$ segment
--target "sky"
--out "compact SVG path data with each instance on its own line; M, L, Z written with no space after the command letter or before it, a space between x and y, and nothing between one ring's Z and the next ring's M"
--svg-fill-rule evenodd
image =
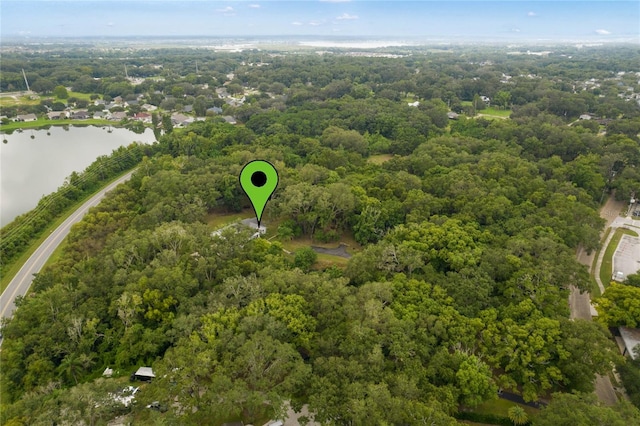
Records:
M563 0L549 1L455 1L366 1L350 0L266 1L259 0L239 1L102 0L98 1L80 0L53 1L45 0L0 0L0 40L14 38L112 36L285 36L395 37L464 40L600 40L640 42L640 0L581 1Z

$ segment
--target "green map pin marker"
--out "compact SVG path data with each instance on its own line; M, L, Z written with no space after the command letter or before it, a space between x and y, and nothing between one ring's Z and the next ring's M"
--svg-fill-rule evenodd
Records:
M277 186L278 182L278 175L274 166L267 161L259 160L254 160L245 165L240 174L240 184L242 188L247 195L251 202L257 217L258 226L259 228L264 208Z

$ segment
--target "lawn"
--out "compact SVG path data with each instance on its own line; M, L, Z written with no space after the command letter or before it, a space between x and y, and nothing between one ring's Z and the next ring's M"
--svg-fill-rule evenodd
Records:
M539 411L538 409L532 407L507 400L502 398L498 398L493 400L485 402L481 404L471 411L486 414L492 414L501 416L508 417L508 409L514 406L519 406L523 408L526 412L529 418L535 417Z
M600 278L605 288L608 286L611 281L612 273L612 266L613 256L616 250L621 239L623 234L631 235L637 237L639 236L636 232L623 228L617 228L609 244L606 248L602 262L600 270Z
M80 92L68 91L68 97L71 98L73 97L79 99L83 99L89 101L91 101L90 96L91 98L91 94L81 93ZM64 102L67 100L63 99L60 99L60 101Z
M490 107L479 111L478 112L482 114L500 117L505 118L509 118L512 112L510 109L499 109L494 107Z
M476 113L486 117L487 118L502 118L504 119L509 118L512 112L511 109L502 109L495 107L489 107L476 111ZM472 101L461 101L461 106L472 106Z
M251 209L245 209L238 213L213 212L208 214L205 219L205 222L214 230L218 229L233 223L248 218L255 217L255 212Z
M12 96L2 96L0 99L0 107L5 107L21 105L36 105L40 103L40 99L31 99L30 96L20 96L17 100Z
M382 164L387 161L391 160L394 156L391 154L379 154L375 155L371 155L367 160L368 163L379 165Z

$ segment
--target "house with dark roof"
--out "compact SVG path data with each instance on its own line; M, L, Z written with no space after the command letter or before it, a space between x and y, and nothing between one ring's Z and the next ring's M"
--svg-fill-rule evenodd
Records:
M71 119L82 120L90 118L90 114L85 110L79 110L71 113L70 117Z

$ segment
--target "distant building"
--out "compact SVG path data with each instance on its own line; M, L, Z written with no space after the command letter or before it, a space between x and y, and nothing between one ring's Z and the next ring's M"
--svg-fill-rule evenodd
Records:
M408 106L414 107L418 107L420 104L420 102L418 101L414 101L416 102L408 103Z
M223 112L222 108L218 107L210 107L212 108L208 108L206 111L207 114L220 114Z
M110 113L105 111L96 111L95 113L94 111L93 118L96 119L107 119L110 117Z
M88 119L90 116L90 114L85 110L81 110L73 112L72 111L70 118L80 120Z
M119 121L123 119L127 118L126 112L122 111L118 111L120 112L113 112L111 115L111 116L110 120L115 121Z
M457 120L459 117L459 115L457 113L453 112L448 112L447 115L449 119L453 120Z
M68 118L67 112L63 111L58 111L56 112L51 112L47 113L47 115L48 119L53 120L57 120L64 119Z
M225 121L226 122L233 125L237 124L237 122L235 118L231 116L223 116L223 118Z
M14 121L19 122L30 122L35 121L37 120L37 116L34 114L25 114L23 115L17 115Z
M192 117L186 116L182 114L178 113L176 113L171 115L171 120L174 126L184 126L194 122L196 120Z
M142 112L134 115L134 119L141 121L145 123L151 123L151 114L143 112Z

